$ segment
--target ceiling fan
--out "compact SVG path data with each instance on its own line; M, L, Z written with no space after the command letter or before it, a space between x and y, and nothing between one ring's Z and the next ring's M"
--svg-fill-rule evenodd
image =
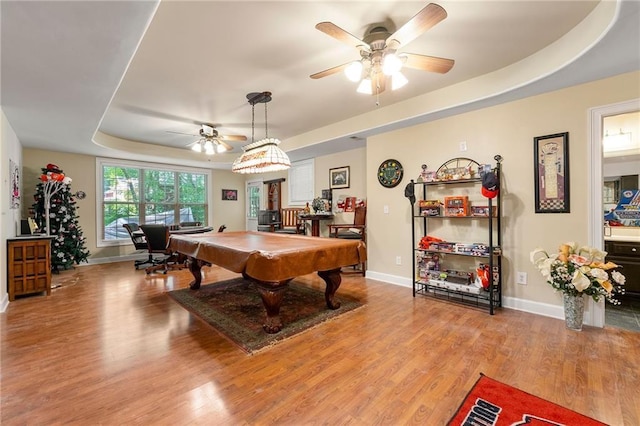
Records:
M221 135L213 125L206 124L202 124L199 133L200 139L187 145L193 150L197 152L204 152L209 155L212 155L216 153L221 153L233 150L233 147L224 141L245 141L248 139L243 135ZM173 132L169 133L187 134L185 133ZM194 136L199 136L194 134L188 134Z
M355 82L361 81L357 92L371 94L380 94L386 89L386 78L391 77L392 91L407 84L407 80L400 72L401 66L438 73L446 73L454 66L454 60L444 58L408 53L397 53L398 50L447 17L447 12L439 5L430 3L392 34L384 26L377 26L370 30L362 40L354 36L331 22L321 22L316 25L317 29L339 41L358 48L361 58L359 60L343 64L311 75L311 79L317 79L343 71L349 79Z

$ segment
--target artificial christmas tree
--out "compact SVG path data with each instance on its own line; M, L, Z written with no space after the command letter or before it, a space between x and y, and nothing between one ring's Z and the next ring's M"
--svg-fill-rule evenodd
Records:
M69 269L74 263L87 262L90 254L85 245L86 241L78 222L75 197L70 191L71 178L65 176L62 170L54 164L49 164L42 170L41 181L37 186L33 208L36 222L41 230L52 237L51 244L51 266L53 271L57 272L62 269Z

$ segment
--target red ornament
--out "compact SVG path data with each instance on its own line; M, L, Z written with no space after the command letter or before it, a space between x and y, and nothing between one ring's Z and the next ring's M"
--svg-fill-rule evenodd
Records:
M49 171L55 172L59 172L61 171L59 167L57 165L49 163L48 165L47 163L46 169Z
M48 176L44 174L40 176L40 180L44 182L48 181Z
M63 180L65 176L63 173L55 173L55 172L51 174L52 181L53 180L59 182Z

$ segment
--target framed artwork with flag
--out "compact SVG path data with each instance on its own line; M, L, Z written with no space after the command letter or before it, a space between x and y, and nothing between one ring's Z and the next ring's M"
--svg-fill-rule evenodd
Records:
M569 155L569 133L565 132L543 136L534 137L534 163L535 185L535 213L570 213Z

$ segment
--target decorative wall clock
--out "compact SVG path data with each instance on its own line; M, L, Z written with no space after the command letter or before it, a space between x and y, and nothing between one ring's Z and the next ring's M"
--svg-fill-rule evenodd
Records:
M393 159L389 159L383 162L382 162L378 169L378 179L381 185L387 188L392 188L396 186L401 182L403 175L403 168L399 161Z

